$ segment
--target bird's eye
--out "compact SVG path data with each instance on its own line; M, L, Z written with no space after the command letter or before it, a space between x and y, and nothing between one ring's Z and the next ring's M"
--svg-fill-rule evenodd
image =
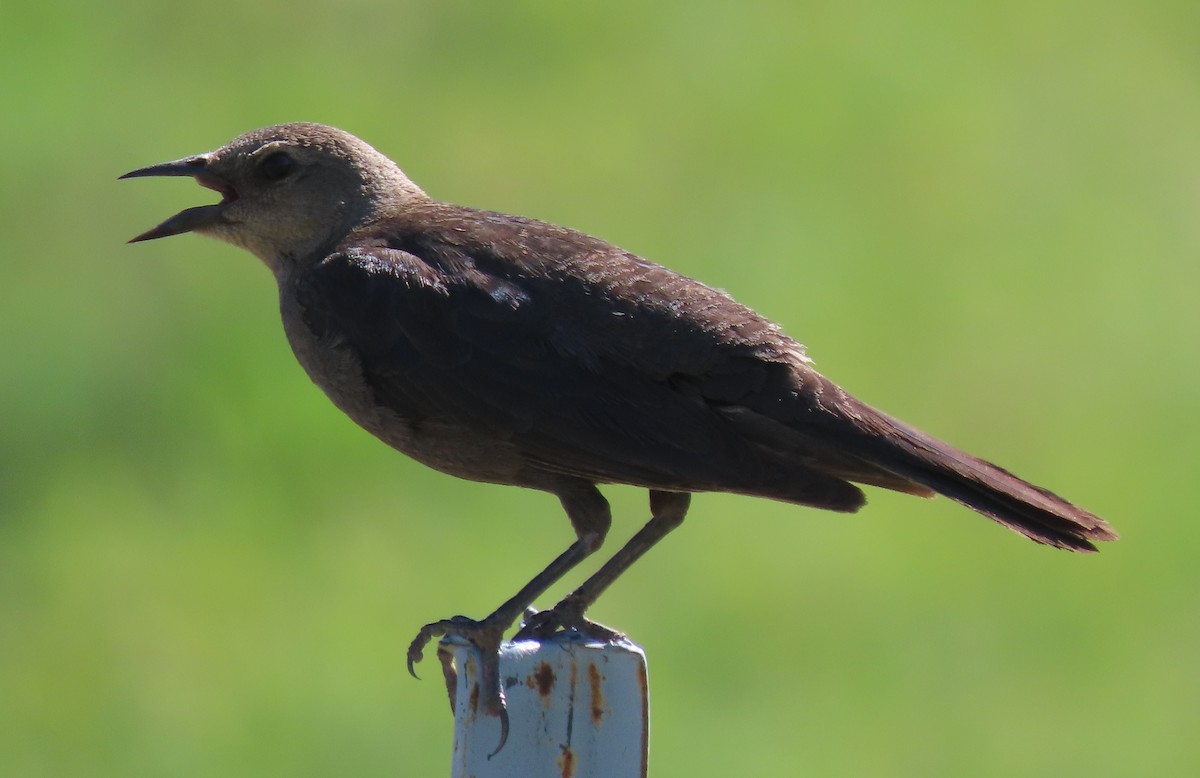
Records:
M279 181L290 175L295 168L295 160L285 152L280 151L271 154L264 158L258 167L265 178L271 181Z

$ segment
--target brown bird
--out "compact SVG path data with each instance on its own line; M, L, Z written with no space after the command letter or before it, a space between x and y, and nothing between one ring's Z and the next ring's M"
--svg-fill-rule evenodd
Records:
M436 469L466 479L544 490L558 496L577 537L570 547L494 613L479 621L458 617L426 624L408 651L409 670L432 636L455 634L471 639L483 653L488 713L504 714L495 656L503 634L547 588L601 545L610 526L610 509L596 484L623 483L649 489L651 520L600 569L551 610L537 614L525 629L538 636L562 627L595 630L582 615L607 586L684 518L693 492L732 492L843 512L857 511L866 500L855 482L927 497L940 493L1037 542L1072 551L1094 551L1093 543L1118 537L1102 519L981 459L971 456L855 399L814 369L803 348L774 323L716 290L590 236L539 221L453 205L430 198L385 156L351 134L319 124L297 123L251 131L212 152L136 170L122 177L187 176L223 195L219 203L185 210L132 241L196 231L248 249L276 275L284 330L301 365L338 408L385 443Z

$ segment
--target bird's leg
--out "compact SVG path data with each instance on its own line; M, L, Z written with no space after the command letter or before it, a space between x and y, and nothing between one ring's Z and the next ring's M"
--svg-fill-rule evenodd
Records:
M551 609L528 616L516 639L544 639L560 629L573 628L601 640L611 640L622 636L606 627L587 621L583 614L607 588L654 545L683 522L690 503L690 493L650 490L651 520L640 530L592 576Z
M594 485L584 482L574 482L556 491L576 533L577 540L519 591L483 620L457 616L425 625L411 644L407 653L408 670L415 677L414 664L422 659L424 647L436 636L456 635L468 639L480 652L481 670L480 703L485 714L502 717L502 746L507 727L498 663L498 654L503 634L531 605L533 601L564 575L601 546L611 523L611 512L607 502Z

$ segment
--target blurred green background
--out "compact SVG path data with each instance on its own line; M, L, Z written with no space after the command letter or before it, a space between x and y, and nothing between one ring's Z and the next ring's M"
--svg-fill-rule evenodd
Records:
M211 149L255 126L299 119L336 124L376 144L434 196L575 226L730 291L807 343L821 369L864 399L1064 494L1111 520L1125 538L1090 558L1039 548L946 501L926 502L873 490L866 511L850 517L718 494L697 498L687 524L620 582L593 612L646 646L652 671L652 775L1175 776L1200 774L1200 523L1195 519L1200 250L1200 7L1194 2L813 3L537 2L73 3L0 6L0 220L0 776L434 776L448 773L452 723L433 662L419 684L404 674L403 650L421 623L457 612L482 616L566 545L572 533L555 500L542 494L461 482L422 468L355 429L304 377L281 335L272 278L248 253L192 236L127 247L122 241L212 194L183 181L115 182L128 169ZM643 493L614 487L613 549L646 518Z

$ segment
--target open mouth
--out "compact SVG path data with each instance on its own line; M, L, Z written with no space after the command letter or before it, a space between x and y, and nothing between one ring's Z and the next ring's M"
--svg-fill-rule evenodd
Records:
M198 172L194 177L197 183L204 187L217 192L222 195L222 200L217 204L223 206L238 200L238 192L225 180L206 172Z
M194 231L203 231L226 223L224 213L226 206L238 200L238 193L228 181L207 169L211 155L204 154L135 170L119 178L166 176L192 177L201 186L217 192L221 195L221 201L215 204L188 208L149 230L133 238L130 242L139 242Z

